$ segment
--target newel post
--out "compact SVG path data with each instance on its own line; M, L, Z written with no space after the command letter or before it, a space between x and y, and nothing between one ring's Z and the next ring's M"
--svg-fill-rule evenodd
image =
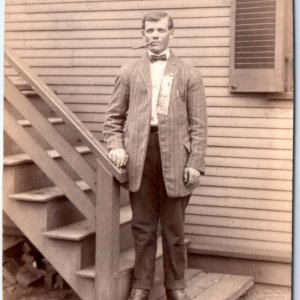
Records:
M98 159L97 162L97 187L96 210L96 273L95 284L96 300L119 300L118 295L119 251L120 253L119 238L120 206L120 184L107 170Z

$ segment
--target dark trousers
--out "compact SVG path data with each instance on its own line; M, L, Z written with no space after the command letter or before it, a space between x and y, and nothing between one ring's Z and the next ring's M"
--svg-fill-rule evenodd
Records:
M151 132L146 156L141 186L138 192L130 192L130 200L133 213L132 230L135 242L135 267L132 287L142 289L150 289L152 285L155 267L155 262L157 243L158 224L160 220L162 234L163 250L164 280L165 288L170 289L182 289L186 287L184 279L185 257L184 232L184 221L185 209L191 196L172 198L168 197L164 183L162 171L158 134Z

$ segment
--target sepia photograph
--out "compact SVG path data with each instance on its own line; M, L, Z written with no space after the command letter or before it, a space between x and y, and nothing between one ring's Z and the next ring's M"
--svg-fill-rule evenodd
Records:
M294 0L6 0L4 4L3 20L3 82L2 233L2 299L8 300L292 300L293 247L295 127L294 94Z

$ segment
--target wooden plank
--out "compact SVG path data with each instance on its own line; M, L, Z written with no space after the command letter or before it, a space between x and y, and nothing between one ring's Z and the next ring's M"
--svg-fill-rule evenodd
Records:
M144 49L134 51L128 48L120 49L109 48L109 53L106 48L96 48L98 47L88 48L87 47L84 49L77 49L75 48L69 49L20 49L16 50L19 56L24 58L31 57L57 57L61 58L66 57L74 57L78 58L83 57L87 58L88 57L94 58L95 57L106 57L110 58L117 57L134 57L139 58L145 53ZM196 57L211 57L215 56L220 57L229 57L229 51L228 47L200 47L194 48L186 46L179 48L175 48L176 55L182 57L189 57L187 56ZM141 44L142 40L137 43Z
M291 233L285 232L275 232L267 230L257 230L238 228L228 228L213 226L209 226L195 225L185 224L185 231L187 234L211 236L212 237L223 237L239 239L244 239L246 238L250 240L256 240L276 242L287 243L292 243L292 237Z
M56 118L56 117L54 118L49 118L47 119L49 123L54 124L64 124L63 120L60 118ZM24 127L30 127L32 126L30 122L27 120L18 120L18 123Z
M206 165L208 166L236 168L241 168L260 169L263 173L264 169L273 170L293 170L292 160L288 160L286 161L282 160L274 159L267 160L258 158L243 158L239 157L237 158L229 157L207 156L206 159ZM259 179L259 175L257 176ZM259 169L258 172L259 173Z
M66 226L51 230L43 233L46 237L53 239L67 240L74 241L80 241L94 234L95 234L95 226L90 223L90 222L86 220L82 220L75 223L70 224Z
M40 78L43 78L44 82L49 85L70 85L70 82L72 82L72 85L93 85L108 86L112 86L114 82L115 78L115 77L111 76L95 77L96 76L91 77L87 76L82 77L78 76L70 78L70 76L43 76ZM228 79L225 77L203 77L203 81L205 86L227 86L228 84Z
M263 199L276 200L285 201L292 201L292 193L287 191L276 191L276 192L269 190L263 190L247 189L227 187L207 186L199 186L193 193L202 196L211 196L226 197L224 198L231 197L240 198Z
M285 181L281 180L257 179L251 178L227 177L206 176L201 176L200 181L201 185L208 186L219 186L226 187L245 188L256 189L273 190L275 193L277 190L286 191L292 191L292 182L289 180Z
M115 29L124 30L131 29L140 30L141 26L141 22L140 19L132 20L112 20L105 20L99 19L97 20L89 20L88 22L85 20L69 20L71 21L63 20L64 21L56 20L52 21L16 22L12 22L6 23L5 30L8 31L27 31L36 30L38 27L41 31L58 30L87 30L108 29L110 30ZM184 18L176 19L176 28L194 28L203 27L207 28L216 26L217 27L229 27L230 24L229 17L204 17L200 18L190 18L188 19Z
M99 16L101 16L101 20L120 20L118 21L127 20L140 20L145 10L132 10L124 11L121 15L119 11L100 11L78 12L70 12L52 13L50 14L44 13L26 14L22 13L6 14L5 18L5 22L38 21L56 21L89 20L99 20ZM210 7L208 8L192 8L178 9L176 8L168 10L169 12L175 20L175 25L178 18L198 18L202 16L209 17L221 17L230 16L230 7Z
M91 31L87 30L73 31L50 31L46 32L37 30L25 32L15 32L5 31L5 40L42 40L55 39L59 40L64 39L64 40L73 39L94 39L92 38L101 39L111 39L115 38L117 39L138 38L141 40L138 30L134 29L129 29L124 31L116 30L95 30ZM197 28L192 28L188 30L180 28L176 29L176 37L190 38L215 37L230 37L230 32L229 28L222 28L201 28L201 31Z
M153 1L122 1L116 2L106 1L104 2L96 2L62 3L54 3L48 2L41 4L37 4L17 5L7 6L6 13L21 13L28 12L26 13L57 12L92 11L96 10L101 11L116 11L139 10L153 9ZM222 7L229 6L229 0L204 0L200 2L193 0L183 3L180 1L175 1L165 0L161 1L156 1L156 9L185 8L205 7L203 8L220 6Z
M215 147L209 147L207 150L207 155L212 156L234 157L247 158L256 158L273 159L292 160L293 155L293 151L289 150L264 149L257 149L239 148L221 147L223 148Z
M4 156L3 161L4 165L7 166L13 166L25 164L30 163L33 161L29 155L25 153L19 153L21 154L16 154L8 155ZM87 154L91 153L90 149L88 147L84 146L76 146L75 148L79 153L83 154ZM56 159L61 158L60 154L55 150L51 149L46 151L48 152L47 153L51 158Z
M267 199L252 199L242 198L226 197L218 196L220 197L204 196L206 195L200 196L193 194L189 204L194 205L198 205L218 207L229 207L249 209L257 209L268 210L279 211L292 212L292 202L290 201L271 200Z
M281 232L292 233L292 222L284 222L280 221L278 222L266 220L257 220L242 218L244 219L236 218L232 218L208 216L204 215L186 214L185 223L191 225L210 226L231 228L248 229L267 231Z
M228 127L228 131L229 130L234 127L239 128L251 128L256 130L256 128L267 129L293 129L293 123L292 119L278 119L274 118L270 119L256 118L242 118L234 117L236 118L228 117L218 117L210 116L208 119L208 127ZM105 96L108 98L108 94Z
M43 171L65 194L87 219L94 220L95 215L95 211L94 206L89 197L84 194L73 181L52 159L43 148L36 144L33 138L18 124L7 110L5 107L5 124L4 129L11 138L15 141L31 156L34 161Z
M198 300L202 299L211 300L235 300L240 296L254 284L254 279L250 277L242 276L225 275L216 283L207 289L197 297L194 299Z
M250 128L283 129L292 129L293 127L293 120L291 119L280 119L272 118L268 119L264 118L241 118L237 117L233 118L225 117L215 117L211 116L208 120L208 122L209 126L220 127L228 127L232 128L233 127Z
M285 101L287 100L279 101L281 100L275 101L271 101L268 99L259 95L251 96L250 94L240 95L234 94L236 95L230 95L225 98L226 99L218 97L210 97L206 100L208 100L208 105L211 106L224 106L225 100L226 102L226 106L243 107L254 107L258 108L262 107L267 108L293 108L293 101ZM223 76L227 76L229 74L225 73L227 74L223 74ZM213 71L218 68L214 68L216 69L212 69ZM221 68L222 71L225 68Z
M71 67L97 67L101 66L106 67L112 66L115 67L119 67L129 61L135 59L134 57L130 58L131 57L103 58L88 58L80 57L82 58L74 57L56 58L50 57L46 60L43 58L24 58L23 61L30 66L56 67L60 66L67 67L73 66ZM195 59L188 57L184 60L191 65L200 66L228 66L228 57L202 57ZM110 94L111 92L111 88L108 92Z
M205 175L209 176L226 177L252 178L261 179L265 179L288 180L292 180L292 171L278 170L256 169L246 169L241 166L240 168L228 167L224 168L224 167L215 166L213 167L208 164L206 164L206 166Z
M50 186L52 187L48 187L40 189L28 191L21 193L13 194L8 198L13 199L19 201L42 202L47 202L61 197L64 195L60 188L56 186ZM75 181L78 186L82 191L86 191L90 190L90 187L83 181Z
M265 210L247 209L227 207L215 207L203 206L189 205L185 213L190 214L225 217L232 218L242 218L256 220L268 220L272 221L291 222L293 218L289 212L271 211Z
M247 239L238 239L227 237L211 236L207 236L195 235L186 233L185 236L195 243L200 244L209 244L213 245L222 249L222 247L235 245L236 247L253 249L257 249L267 251L276 249L278 251L287 252L291 253L291 243L285 243L268 241Z
M85 43L82 43L82 39L54 40L49 39L37 40L10 40L6 42L11 48L16 49L95 49L93 48L102 49L112 49L120 51L130 49L134 46L138 45L142 42L140 36L135 38L129 38L121 40L117 39L103 39L99 40L89 39L85 39ZM203 47L228 47L229 41L229 37L219 37L207 37L199 38L190 39L183 37L178 37L172 41L172 48L176 53L179 48L196 48L200 49ZM228 69L224 74L228 75Z
M208 136L215 137L234 137L255 138L262 139L269 138L273 140L276 139L280 139L290 141L288 140L293 140L293 130L291 129L273 129L267 128L269 129L259 128L254 129L250 128L237 128L233 127L231 128L213 127L209 127L208 130Z
M242 248L238 248L235 246L224 246L222 247L208 244L206 245L192 243L188 248L188 252L191 253L209 255L227 257L237 258L241 258L265 261L283 262L287 263L291 263L292 260L291 253L273 250L265 251L256 249Z
M209 106L208 111L209 116L213 116L224 117L228 116L233 117L247 116L249 118L253 117L260 118L278 118L282 119L287 118L292 119L293 117L293 110L291 109L280 109L272 108L274 109L264 108L248 108L232 107L228 108L224 107L210 107ZM221 114L222 110L225 113Z
M78 3L83 2L85 1L79 0L63 0L65 1L57 0L30 0L26 1L22 0L7 0L6 3L7 6L15 5L36 4L44 4L63 3ZM109 0L109 2L118 2L123 1L125 0ZM198 8L194 7L192 8L196 9ZM203 9L202 5L201 8ZM141 10L138 11L142 11L142 8ZM178 8L181 9L181 8L182 7ZM222 7L223 9L225 8L223 7ZM123 9L126 10L126 8ZM104 9L103 13L105 11ZM145 0L140 0L143 1ZM173 9L172 7L171 9ZM128 3L128 0L127 1ZM134 10L133 11L134 13Z
M82 179L86 181L93 191L96 191L96 172L74 148L59 132L50 122L29 102L27 98L23 96L11 82L7 79L5 79L5 96L8 101L15 106L42 136L47 137L47 142L59 152L63 158L73 169Z
M84 67L76 67L72 68L68 67L58 67L60 66L48 69L37 67L33 67L33 69L37 74L43 78L47 79L52 77L63 76L83 77L84 78L88 76L89 78L94 77L109 78L112 80L114 80L119 70L119 66L113 67L94 68ZM200 70L204 78L205 77L227 77L227 69L223 67L204 67ZM9 76L18 74L14 69L7 66L5 69L5 75ZM288 102L283 102L279 100L276 102L270 102L275 104L276 103L278 107L286 107ZM243 102L241 98L237 98L243 103L242 107L249 102ZM227 101L228 100L235 99L234 97L228 97ZM208 106L217 106L212 104L208 103ZM109 47L106 51L110 51ZM261 101L257 102L258 103L263 103ZM222 103L224 105L224 98ZM229 101L229 105L232 106L231 104ZM270 103L270 107L274 107L272 106ZM264 107L268 107L265 104ZM249 105L246 106L249 107Z
M233 137L213 137L209 136L208 139L207 144L208 146L219 147L239 147L248 148L273 149L292 150L293 148L293 140L288 140L284 139L280 140L268 139L247 138L243 137L237 137L239 138Z

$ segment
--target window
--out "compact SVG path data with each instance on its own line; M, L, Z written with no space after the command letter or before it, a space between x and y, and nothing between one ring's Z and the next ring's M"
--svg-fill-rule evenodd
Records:
M293 45L292 0L233 0L232 3L231 45L230 66L230 75L229 88L231 92L258 92L277 93L292 92L293 86Z

